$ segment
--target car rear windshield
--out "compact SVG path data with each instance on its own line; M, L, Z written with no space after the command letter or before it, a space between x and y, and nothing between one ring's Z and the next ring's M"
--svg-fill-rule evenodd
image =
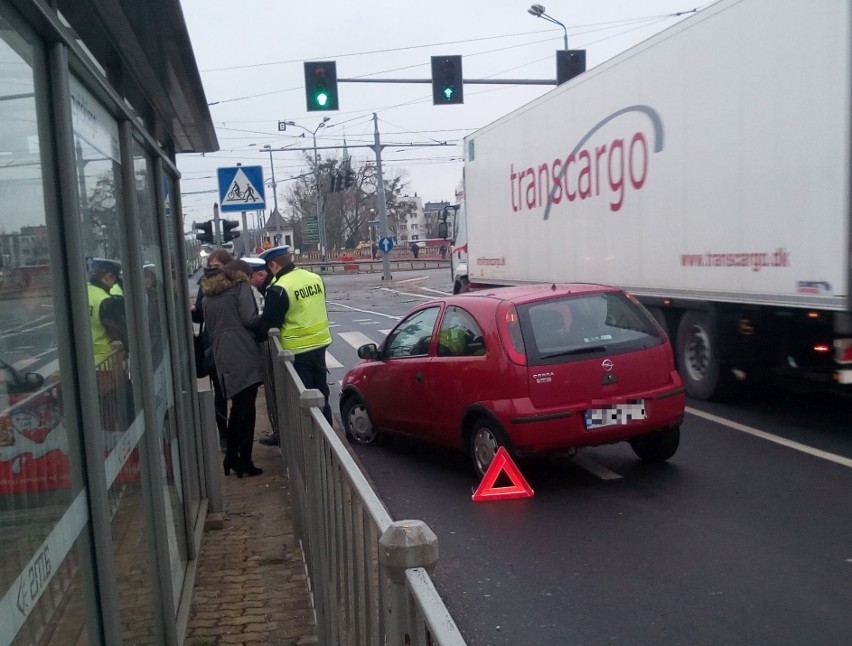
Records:
M622 292L606 292L557 298L519 306L518 310L529 362L534 365L586 359L603 355L619 354L653 347L662 343L657 327L645 310L632 301Z

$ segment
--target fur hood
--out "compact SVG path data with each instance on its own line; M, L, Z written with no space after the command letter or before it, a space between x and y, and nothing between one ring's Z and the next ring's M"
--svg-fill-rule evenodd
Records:
M247 274L241 271L227 272L221 270L209 275L203 276L200 281L200 288L202 293L206 296L210 296L220 294L241 282L249 282L249 278Z

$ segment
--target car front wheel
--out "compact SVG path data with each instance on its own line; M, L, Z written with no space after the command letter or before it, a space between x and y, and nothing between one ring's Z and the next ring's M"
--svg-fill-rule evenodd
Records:
M362 445L369 445L377 443L379 437L374 427L365 403L361 397L357 396L351 396L344 404L341 411L342 421L346 435L352 442Z
M490 419L482 417L475 424L472 430L470 442L470 452L475 473L480 479L484 476L495 456L498 449L506 444L502 430L497 423Z
M631 447L638 457L645 462L658 463L665 462L675 454L679 446L680 430L679 425L674 425L630 440Z

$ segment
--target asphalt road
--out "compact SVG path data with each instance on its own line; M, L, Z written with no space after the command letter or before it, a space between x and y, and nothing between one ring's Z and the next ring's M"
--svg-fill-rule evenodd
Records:
M423 519L439 537L440 560L432 578L469 645L568 644L848 644L852 631L852 417L848 397L819 393L795 383L745 393L724 405L690 401L678 454L666 465L643 465L625 444L585 450L578 459L551 457L522 463L520 467L536 494L530 499L480 503L470 501L476 483L466 456L403 440L377 447L357 447L354 451L395 519ZM356 347L369 340L378 341L411 306L451 290L448 271L398 273L386 284L377 276L330 276L326 280L334 338L329 357L334 404L345 368L357 362Z

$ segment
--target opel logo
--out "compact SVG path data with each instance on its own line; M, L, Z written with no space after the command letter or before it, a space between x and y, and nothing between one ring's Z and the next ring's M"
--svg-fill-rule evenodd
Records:
M610 372L613 368L614 366L613 362L609 359L605 359L602 363L601 366L606 372Z

